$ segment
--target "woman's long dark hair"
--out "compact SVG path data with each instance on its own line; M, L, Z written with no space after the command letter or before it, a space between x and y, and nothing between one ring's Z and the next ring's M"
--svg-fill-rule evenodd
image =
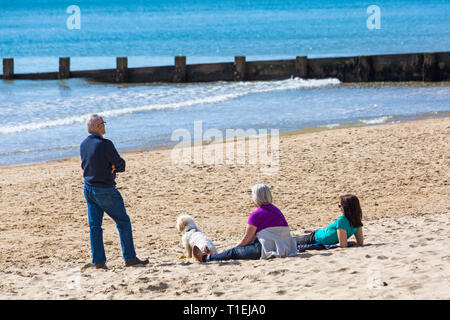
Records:
M358 198L356 196L351 194L347 194L347 195L340 196L341 209L343 212L345 217L349 220L351 225L355 228L364 226L363 225L361 221L362 219L362 212Z

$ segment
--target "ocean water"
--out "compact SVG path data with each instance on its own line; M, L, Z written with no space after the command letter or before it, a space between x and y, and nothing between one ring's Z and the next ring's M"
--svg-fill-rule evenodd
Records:
M0 57L15 57L15 73L54 71L58 69L58 56L71 56L71 70L115 68L115 56L129 56L129 67L173 64L175 55L187 55L187 63L233 61L235 55L245 55L247 60L292 59L296 56L322 57L417 52L450 51L450 1L333 1L267 0L243 1L190 0L166 1L80 0L76 1L56 0L0 0ZM426 85L343 85L336 79L309 80L287 79L282 81L237 83L122 85L92 83L81 78L61 81L0 81L0 166L58 159L78 154L78 146L86 135L84 121L89 114L101 113L107 122L107 136L122 150L174 144L170 139L173 131L180 128L193 131L194 121L202 121L203 129L274 128L285 131L324 126L333 127L343 125L370 125L428 117L448 116L450 109L450 87L446 84ZM71 30L66 26L70 14L65 11L71 4L80 7L80 28ZM369 29L367 8L372 5L380 7L380 29Z

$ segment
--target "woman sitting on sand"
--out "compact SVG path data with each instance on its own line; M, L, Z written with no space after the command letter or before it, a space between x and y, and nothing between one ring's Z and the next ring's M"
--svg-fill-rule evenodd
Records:
M293 256L297 254L296 241L291 235L287 221L280 210L272 204L272 196L269 187L264 184L257 184L252 187L252 200L254 204L258 209L252 212L249 216L245 233L242 239L234 248L218 254L205 254L196 246L193 247L193 255L198 261L203 262L236 259L257 259L264 258Z
M348 246L347 239L354 235L359 246L363 246L362 216L360 205L358 198L354 195L344 195L340 197L339 206L343 214L336 221L332 223L326 228L319 229L309 234L303 236L297 237L297 245L315 244L330 245L339 244L340 247L344 248Z

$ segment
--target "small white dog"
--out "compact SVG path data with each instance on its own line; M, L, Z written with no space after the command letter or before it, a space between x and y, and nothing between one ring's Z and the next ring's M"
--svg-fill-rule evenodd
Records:
M187 256L192 259L192 247L197 246L203 253L210 254L217 254L217 251L211 239L202 232L196 225L192 217L188 215L180 215L177 219L176 226L178 231L182 233L182 238L181 240L186 251Z

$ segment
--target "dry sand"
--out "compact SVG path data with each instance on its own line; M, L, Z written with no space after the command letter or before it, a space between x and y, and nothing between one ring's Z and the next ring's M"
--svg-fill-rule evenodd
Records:
M258 165L174 165L171 160L171 150L126 153L127 171L118 175L117 183L132 221L136 250L139 257L151 259L149 266L124 268L117 230L112 220L105 215L103 227L108 270L97 270L89 267L91 259L86 205L82 192L82 172L78 158L38 164L0 168L0 299L313 299L450 299L450 255L449 245L450 223L450 118L385 125L332 130L283 136L280 140L280 168L274 175L262 175ZM242 237L249 212L253 210L248 191L255 182L263 182L271 187L275 204L283 211L295 236L327 225L339 216L338 195L349 193L359 195L363 212L365 247L305 252L296 257L251 261L235 261L201 264L189 259L178 259L184 251L175 228L176 217L183 213L191 214L201 229L211 237L219 251L230 248Z

